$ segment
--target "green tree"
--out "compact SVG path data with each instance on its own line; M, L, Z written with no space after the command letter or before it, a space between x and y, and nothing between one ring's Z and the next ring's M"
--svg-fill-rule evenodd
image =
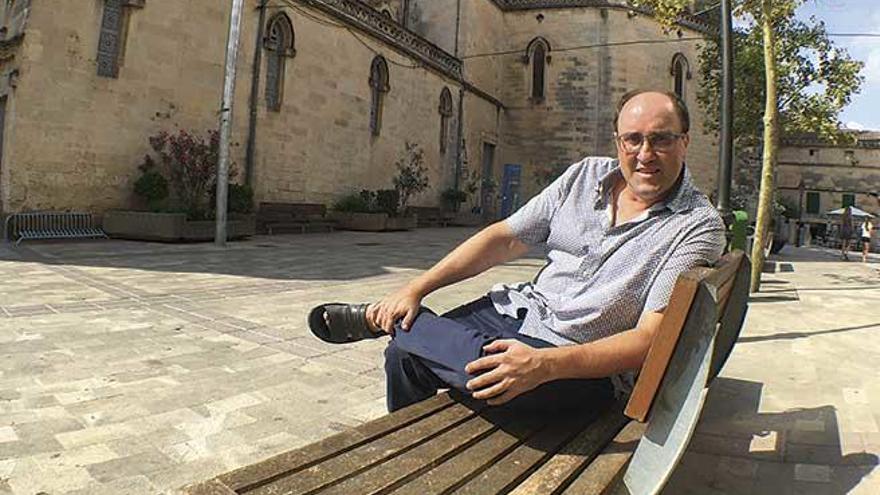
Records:
M839 113L859 89L863 79L859 73L864 64L851 59L845 50L834 46L828 37L824 24L813 19L808 23L796 20L794 16L796 9L808 0L733 0L734 15L745 24L735 32L734 92L734 136L739 146L763 145L756 227L752 256L751 291L759 290L766 241L773 212L774 174L780 134L808 132L835 141L845 137L840 131ZM703 84L698 93L698 100L707 117L707 129L718 131L719 122L719 106L721 81L719 47L717 43L711 42L705 45L700 57L700 68ZM691 0L632 0L635 4L653 9L658 21L670 28L682 12L691 5Z

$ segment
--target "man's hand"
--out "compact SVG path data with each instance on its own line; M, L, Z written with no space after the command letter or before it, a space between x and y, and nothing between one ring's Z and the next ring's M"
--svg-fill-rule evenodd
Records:
M497 340L484 347L485 351L491 354L471 362L464 369L469 374L483 373L467 382L467 390L476 391L472 394L475 399L487 399L489 406L502 404L552 379L548 367L547 353L515 340Z
M381 329L392 335L394 331L394 323L403 317L402 328L407 331L420 310L422 297L419 293L411 289L407 286L393 293L388 295L376 303L369 306L366 314L368 321L376 327Z

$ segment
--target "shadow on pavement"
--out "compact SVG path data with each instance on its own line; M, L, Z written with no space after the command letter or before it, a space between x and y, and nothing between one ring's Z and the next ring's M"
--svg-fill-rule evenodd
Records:
M844 453L836 409L830 405L771 413L759 413L763 383L727 378L718 378L710 389L700 420L687 452L663 493L668 494L684 494L743 493L763 495L810 494L846 494L875 468L880 461L875 454L864 452L864 446L853 449L851 441L847 441L848 453Z
M50 265L63 265L71 267L97 267L180 273L205 273L275 280L352 280L390 273L389 267L396 269L426 269L445 255L453 247L476 231L471 228L447 228L443 229L420 229L404 233L371 233L339 232L327 234L256 236L247 240L229 242L227 248L216 247L211 243L176 244L115 240L68 242L33 242L20 245L0 245L0 261L27 261Z
M737 343L745 343L778 340L786 340L804 338L818 335L838 333L874 327L880 328L880 322L877 323L823 330L808 332L797 332L777 333L768 335L752 336L739 338Z

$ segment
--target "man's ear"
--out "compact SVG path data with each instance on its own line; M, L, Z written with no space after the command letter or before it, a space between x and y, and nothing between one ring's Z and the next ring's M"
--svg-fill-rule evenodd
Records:
M687 133L685 133L681 140L685 147L686 149L689 145L689 134Z

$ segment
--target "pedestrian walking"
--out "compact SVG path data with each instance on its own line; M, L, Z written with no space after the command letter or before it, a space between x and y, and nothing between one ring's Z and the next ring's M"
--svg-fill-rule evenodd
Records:
M848 254L853 229L852 212L851 206L847 206L844 210L841 219L841 223L839 232L839 236L841 243L841 249L842 259L849 261Z
M863 245L862 248L862 259L863 263L867 261L867 255L869 251L870 247L871 238L871 234L874 228L872 220L870 218L866 218L861 226L861 240Z

